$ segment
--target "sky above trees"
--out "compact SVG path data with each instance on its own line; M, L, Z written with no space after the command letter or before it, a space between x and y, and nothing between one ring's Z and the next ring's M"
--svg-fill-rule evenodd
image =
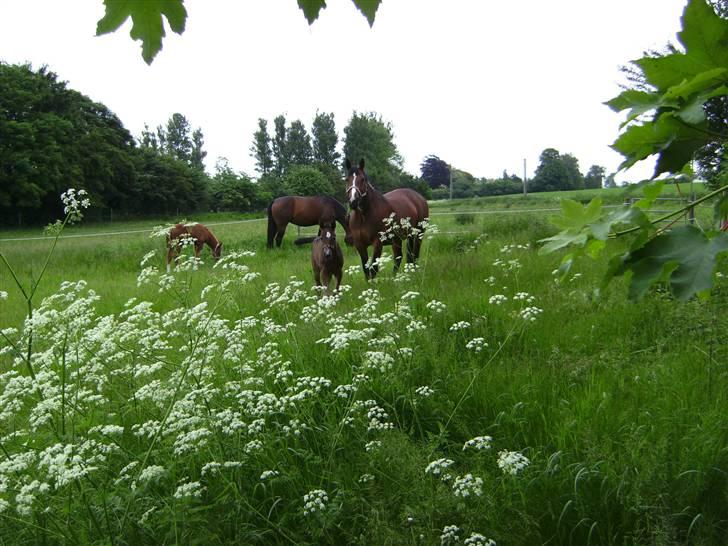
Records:
M311 28L293 1L284 4L259 0L210 4L202 0L187 0L187 29L181 37L169 32L162 50L150 68L140 59L139 44L128 37L129 23L112 35L94 38L96 23L104 14L101 0L82 2L46 0L29 0L0 4L0 61L48 66L74 88L111 108L136 137L148 123L151 128L165 122L173 112L180 112L204 132L209 172L218 156L226 156L234 168L253 174L255 162L248 151L259 119L285 114L287 119L302 119L309 130L317 110L334 113L340 137L353 112L376 112L391 124L406 170L418 174L421 161L431 153L476 176L496 177L504 170L522 175L524 157L531 177L545 148L575 155L584 169L591 164L603 165L612 173L621 157L607 147L616 139L621 118L601 103L619 93L620 66L651 48L659 49L675 37L685 0L617 0L607 3L566 0L501 3L455 0L451 2L383 0L372 30L348 0L331 0ZM638 180L652 174L652 163L637 166L616 179Z

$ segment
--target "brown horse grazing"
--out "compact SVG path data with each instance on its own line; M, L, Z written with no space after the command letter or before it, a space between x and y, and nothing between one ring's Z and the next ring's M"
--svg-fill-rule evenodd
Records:
M198 258L203 247L206 243L210 248L213 256L215 260L219 259L222 253L223 244L217 239L207 227L202 224L197 223L188 225L182 224L177 224L171 228L167 236L167 272L169 272L171 261L178 258L183 245L181 240L187 238L192 238L194 241L194 247L195 257Z
M337 220L348 234L346 208L333 197L320 195L307 197L293 196L286 196L275 198L268 207L268 234L267 247L272 249L274 238L278 247L280 247L288 222L300 226L308 226L319 225L322 220Z
M419 257L422 237L429 214L429 209L426 200L418 193L412 189L402 188L383 194L372 186L364 170L365 163L362 158L358 167L353 167L347 158L346 165L348 174L346 179L348 200L351 210L349 217L349 232L353 243L360 255L366 279L373 279L378 271L378 259L381 255L383 246L391 243L395 260L394 270L395 274L401 264L403 243L407 238L407 261L414 264ZM371 265L368 265L368 254L367 250L370 245L374 246ZM407 218L412 229L402 228L402 222ZM387 226L388 218L393 218L392 229Z
M332 276L336 278L336 289L337 293L341 283L343 266L344 260L342 250L336 240L335 231L335 221L331 220L325 220L320 224L319 235L313 240L312 249L312 256L311 260L315 279L317 286L326 286L326 294L330 294L329 284Z

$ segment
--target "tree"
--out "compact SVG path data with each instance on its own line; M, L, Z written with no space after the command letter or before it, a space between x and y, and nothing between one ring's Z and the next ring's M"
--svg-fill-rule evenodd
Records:
M134 166L131 157L134 150L134 141L119 119L106 107L71 89L45 66L35 72L30 65L10 65L0 62L0 217L6 220L28 218L40 221L59 215L58 196L69 187L82 188L88 191L95 207L114 206L121 200L125 190L135 177Z
M602 183L605 177L606 169L603 167L596 165L592 165L589 169L587 173L584 178L584 187L587 189L602 189Z
M179 113L174 113L168 121L164 133L164 151L170 155L188 163L191 163L193 143L190 134L190 125L185 116Z
M428 155L423 161L420 166L421 174L422 178L426 181L431 188L437 188L441 186L449 186L450 182L450 166L438 157L434 155Z
M317 111L312 126L313 141L312 146L313 160L321 164L336 166L340 156L336 149L338 142L338 137L335 126L334 113L325 114Z
M289 156L287 149L286 128L286 121L284 115L279 115L274 120L274 136L272 142L273 164L273 171L276 176L281 177L286 171L290 163Z
M267 126L267 120L260 118L258 120L258 128L253 136L253 143L250 148L251 156L255 159L257 172L263 177L270 172L273 166L273 157L271 147L271 139L268 133Z
M197 128L192 135L192 147L190 159L190 165L193 167L204 171L204 166L203 159L207 156L207 152L203 150L204 138L201 129Z
M286 148L289 164L294 165L309 165L312 160L312 150L310 137L303 123L299 120L295 120L291 124L287 132L286 139Z
M258 210L264 207L265 201L257 185L253 183L249 177L243 173L235 173L228 163L227 159L220 157L216 163L216 173L210 182L210 204L212 209L218 211L227 211L246 212Z
M388 191L397 187L402 161L394 141L394 137L391 124L383 121L377 113L361 113L354 112L348 124L344 130L345 135L344 156L355 162L365 158L368 173L374 184L382 191Z
M290 172L284 177L284 186L288 194L305 196L331 194L332 190L331 186L324 174L314 167L297 165L291 168Z

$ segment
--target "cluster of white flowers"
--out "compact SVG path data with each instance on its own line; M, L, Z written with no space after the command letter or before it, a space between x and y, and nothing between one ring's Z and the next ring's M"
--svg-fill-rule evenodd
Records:
M477 533L473 533L462 543L466 546L496 546L496 542L494 540L486 538L484 535Z
M497 260L493 262L493 266L498 267L506 271L515 271L519 270L522 266L518 259L506 260L497 259Z
M490 286L494 286L497 281L497 280L494 276L490 276L483 281Z
M178 499L195 498L200 498L205 489L200 482L195 481L193 482L188 482L178 486L174 494L174 498Z
M496 305L500 305L507 302L508 298L504 295L500 294L496 294L496 295L490 297L489 299L489 303L492 304Z
M0 300L4 300L8 298L8 293L5 291L0 291Z
M481 352L483 348L488 346L483 337L476 337L466 343L466 348L475 352Z
M446 305L442 302L433 299L426 304L426 308L430 310L431 312L436 313L441 313L445 311Z
M440 536L441 546L456 544L460 542L459 536L460 528L455 525L448 525L444 527Z
M503 450L498 453L499 457L497 462L498 466L503 472L505 474L516 475L530 464L530 460L519 452Z
M535 301L535 297L526 292L518 292L513 296L513 300L516 301L523 301L527 303L532 303Z
M324 511L329 500L327 492L321 489L315 489L304 495L303 499L304 503L304 507L303 511L304 515L314 514L315 513Z
M507 244L502 247L501 246L500 252L506 254L513 252L517 250L528 250L528 246L527 245L519 244Z
M470 327L471 326L470 322L466 321L459 321L453 324L452 324L448 331L454 332L466 329Z
M83 189L76 190L70 187L67 191L61 194L61 199L64 205L64 213L68 215L68 222L71 223L81 220L83 216L82 211L90 206L90 200L88 197L88 193Z
M372 440L374 441L367 442L365 445L365 451L369 453L379 449L382 445L381 441L377 440Z
M478 436L471 439L465 442L462 449L465 450L471 448L482 451L491 449L492 436Z
M427 398L433 395L435 391L430 387L428 386L421 386L416 389L415 388L415 393L418 397L423 398Z
M434 461L430 462L427 466L425 470L425 474L431 474L434 476L441 477L444 479L449 478L449 474L444 474L442 473L455 463L453 460L445 458L441 458Z
M373 474L365 473L366 474L362 474L358 480L358 482L363 484L368 483L372 481L374 481L375 477Z
M544 310L534 306L530 306L526 307L519 312L519 316L526 321L535 322L538 317Z
M477 496L482 496L482 490L483 480L479 477L474 477L472 474L468 473L463 476L456 477L453 483L453 492L455 496L466 498L472 495Z
M262 472L260 476L260 481L263 481L271 479L280 475L280 472L276 470L267 470L263 472Z

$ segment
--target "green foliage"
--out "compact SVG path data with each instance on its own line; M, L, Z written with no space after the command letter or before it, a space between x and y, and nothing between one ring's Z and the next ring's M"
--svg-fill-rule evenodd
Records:
M393 130L391 124L382 120L381 116L373 112L365 113L354 112L345 129L344 156L356 162L363 158L366 162L367 172L374 185L381 191L386 192L397 187L399 174L402 168L402 159L395 145Z
M579 189L584 187L584 181L578 166L578 161L572 154L561 154L556 150L552 148L548 148L541 153L540 162L536 170L535 176L529 183L529 191L534 192L549 191L572 190Z
M105 14L98 22L96 32L97 36L116 31L130 16L133 23L130 33L131 39L142 41L142 57L147 64L151 64L155 56L162 48L162 39L165 35L163 16L167 19L168 24L173 31L179 34L184 33L187 13L183 5L183 0L104 0Z
M337 167L340 155L336 150L338 142L338 137L333 113L323 113L317 111L316 115L313 121L312 128L313 143L312 144L313 160L318 163Z
M704 106L710 99L728 94L728 49L724 46L728 39L728 20L720 18L704 0L689 0L682 18L683 29L677 37L685 52L677 51L664 56L644 57L634 63L644 76L646 83L655 91L643 92L627 90L607 103L614 111L629 110L625 131L613 145L625 158L621 168L625 168L651 155L658 155L655 175L679 172L696 151L717 138L727 139L724 126L718 134L707 124ZM641 121L642 113L656 112L650 121Z
M443 186L449 186L450 182L450 166L438 157L434 155L426 156L420 166L421 176L428 184L433 189Z
M239 212L258 211L264 209L270 199L269 195L261 190L259 186L252 182L250 178L243 173L237 174L224 163L219 161L216 174L210 181L209 189L210 199L210 209L217 211L234 211Z
M321 195L327 195L332 193L332 188L328 179L323 173L314 167L305 165L292 167L290 171L284 178L284 184L287 194L292 195L306 196Z
M321 10L326 7L326 0L298 0L299 7L303 12L306 19L311 24L317 19ZM352 0L358 9L366 18L370 26L374 26L373 25L377 10L382 0Z
M312 161L312 150L310 137L303 123L299 120L295 120L291 124L286 134L286 148L290 164L293 165L309 165Z

